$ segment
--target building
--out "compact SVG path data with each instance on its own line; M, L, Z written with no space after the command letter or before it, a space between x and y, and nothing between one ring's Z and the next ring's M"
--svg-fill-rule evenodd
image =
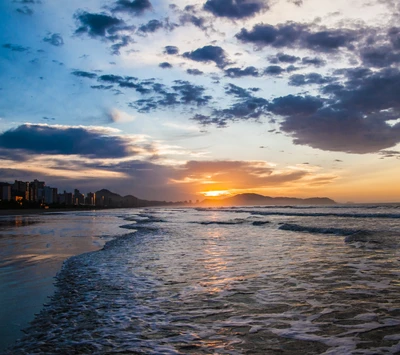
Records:
M43 202L45 197L44 189L45 187L45 182L43 181L38 181L36 178L35 180L29 183L29 190L30 194L29 199L30 201L39 202Z
M77 189L75 189L74 192L74 199L73 204L76 205L83 205L85 202L85 198L83 194Z
M29 182L27 182L15 180L15 181L11 188L12 192L12 196L15 196L20 197L25 200L30 200Z
M85 203L86 205L90 205L94 206L96 203L96 197L95 193L93 193L89 192L88 194L87 192L87 195L85 199Z
M64 190L65 191L61 194L58 194L58 203L63 204L69 206L73 205L73 195L72 193L68 193Z
M7 183L1 183L0 181L0 200L5 201L10 201L12 198L11 189L11 185Z
M44 203L49 204L57 203L58 202L57 189L58 188L54 188L47 186L45 186L43 190L44 192Z

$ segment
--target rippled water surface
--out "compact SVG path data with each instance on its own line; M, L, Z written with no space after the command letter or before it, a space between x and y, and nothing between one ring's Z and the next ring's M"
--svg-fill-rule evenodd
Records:
M57 291L50 302L27 330L27 336L10 352L14 354L48 353L103 354L116 353L135 354L391 354L400 352L400 209L396 206L361 207L343 208L265 208L124 210L120 215L125 232L131 233L108 242L103 249L68 259L58 277Z

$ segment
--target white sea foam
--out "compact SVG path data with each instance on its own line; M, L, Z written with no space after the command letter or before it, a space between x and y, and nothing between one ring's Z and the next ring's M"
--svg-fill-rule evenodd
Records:
M81 255L68 259L58 277L58 290L49 306L45 308L27 331L27 337L12 350L12 354L51 353L83 353L104 354L120 352L146 354L348 354L382 354L397 351L400 345L400 317L399 249L395 247L377 249L369 248L354 248L343 239L361 230L360 218L336 216L314 217L320 212L297 215L269 215L268 220L260 219L261 208L251 209L240 209L172 210L145 210L132 216L120 216L131 222L135 232L108 242L101 251ZM386 244L385 235L391 235L392 242L400 230L399 220L384 217L388 223L380 223L384 219L370 217L362 220L362 232ZM285 224L298 227L282 229ZM267 222L258 225L255 221Z

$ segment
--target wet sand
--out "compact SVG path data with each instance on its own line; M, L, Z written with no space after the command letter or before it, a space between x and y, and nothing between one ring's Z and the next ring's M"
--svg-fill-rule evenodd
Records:
M75 209L69 210L77 213L62 213L68 210L48 210L33 209L31 210L2 210L0 216L0 353L8 346L12 344L23 335L22 331L49 300L49 296L54 293L54 278L65 260L72 256L101 249L105 242L113 235L127 233L118 227L122 224L121 218L106 216L100 211L79 210Z

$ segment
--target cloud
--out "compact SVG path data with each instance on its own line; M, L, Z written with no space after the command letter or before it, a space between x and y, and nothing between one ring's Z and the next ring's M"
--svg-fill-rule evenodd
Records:
M75 15L75 17L78 21L80 23L80 27L74 32L77 34L81 34L85 33L92 37L104 37L106 38L112 36L117 31L120 26L125 25L124 21L115 17L110 16L104 13L96 14L83 11L78 11Z
M169 69L173 67L170 63L166 62L163 62L159 64L159 67L163 69Z
M274 26L267 24L257 24L250 30L243 28L234 36L243 43L251 43L260 48L267 46L277 47L275 48L286 47L290 48L297 47L312 50L319 52L331 52L340 48L344 48L353 49L353 43L361 37L361 31L349 29L322 29L312 30L309 25L292 22L285 23Z
M344 84L328 84L320 89L330 97L324 98L308 96L288 96L274 99L269 108L272 113L285 117L281 123L281 130L291 135L295 144L305 145L324 150L361 154L377 152L394 146L400 142L400 123L397 119L400 115L400 73L398 69L387 68L380 71L374 71L364 68L354 68L339 70L335 74L342 74L344 78Z
M127 13L135 15L140 15L149 10L153 8L149 0L135 0L131 1L127 0L118 0L114 5L112 8L113 13L114 12L120 12Z
M184 52L183 57L196 61L201 62L214 62L218 67L222 68L228 64L229 64L226 53L221 47L217 46L208 45L201 48L199 48L191 52Z
M140 112L147 112L168 107L182 107L186 109L188 105L194 105L199 106L208 104L212 98L211 96L205 94L205 88L199 85L195 85L187 81L179 80L175 80L173 85L169 87L158 83L148 83L152 85L145 88L149 91L145 94L153 94L152 98L142 99L130 103L130 107L137 109Z
M111 122L120 123L124 123L133 121L136 118L131 115L125 112L121 111L117 109L114 109L109 112L108 116Z
M27 6L23 6L22 8L17 8L16 11L21 14L26 15L31 15L35 12L32 9Z
M130 36L126 35L121 35L123 36L119 36L119 42L115 43L111 46L111 50L112 54L117 55L121 54L120 53L120 49L129 45L129 44L134 42L134 41Z
M55 34L50 34L43 39L43 41L47 42L52 45L55 46L62 46L64 43L64 41L62 37L59 33L53 33Z
M392 127L384 121L375 119L374 117L364 117L357 113L346 110L337 111L330 107L326 108L322 108L314 113L300 118L295 114L286 118L281 125L281 130L291 134L295 144L306 145L316 148L329 151L337 151L360 154L373 153L393 146L400 142L400 123Z
M302 64L305 65L312 65L316 67L321 67L326 65L326 61L321 58L315 57L314 58L308 57L303 57L301 61Z
M290 55L280 52L274 56L270 56L269 59L272 64L285 63L289 63L291 64L295 63L300 60L300 58L296 56Z
M314 84L321 85L327 84L332 82L336 79L332 77L323 77L321 74L317 73L309 73L307 74L296 74L289 77L289 85L294 86L301 86Z
M264 0L208 0L203 6L204 10L211 12L215 16L219 17L223 17L231 19L242 19L252 17L257 14L261 12L267 11L269 9L269 5L268 1Z
M240 190L259 189L275 186L283 186L288 183L300 182L305 179L310 179L313 174L307 169L291 169L287 168L279 171L274 169L268 162L262 161L220 161L214 160L212 161L189 161L175 172L171 182L181 186L183 188L188 185L192 189L203 192L217 190L229 190L235 193L246 192Z
M12 50L10 51L19 52L24 52L30 49L28 48L30 47L25 47L18 45L8 43L1 46L4 48Z
M218 127L225 127L230 122L242 120L257 120L261 117L268 114L268 101L263 98L253 96L253 90L249 89L245 89L229 83L225 88L225 93L228 95L234 96L236 100L229 108L221 109L213 109L211 115L197 114L191 119L202 125L215 125Z
M138 28L139 33L140 32L145 33L153 33L160 29L164 28L164 24L162 22L155 19L151 20L146 24L142 25Z
M117 158L131 156L134 152L129 141L123 138L94 128L86 127L74 127L53 125L35 124L23 124L14 129L9 130L0 134L0 148L11 150L17 150L29 154L46 154L53 155L57 154L70 155L78 155L96 158Z
M83 71L77 70L73 71L72 74L76 76L81 77L92 79L96 78L97 76L97 74Z
M324 105L324 100L310 96L304 96L287 95L287 96L276 98L270 103L268 108L272 113L284 116L297 115L297 117L301 117L313 114Z
M279 75L283 72L285 71L282 67L275 65L271 65L273 66L267 66L269 67L265 68L263 73L266 75Z
M202 75L205 73L197 69L187 69L186 72L190 75L199 76L197 75Z
M121 19L109 15L105 13L90 13L80 10L75 13L74 17L77 21L78 27L74 34L81 35L85 34L93 38L115 42L111 47L111 53L115 55L120 54L120 49L128 45L134 41L129 35L135 30L135 26L129 26Z
M243 43L252 43L260 48L267 46L282 47L286 46L291 47L298 41L302 34L307 28L308 26L294 23L288 23L275 26L264 24L256 24L250 31L242 27L242 30L234 36Z
M227 76L233 78L239 78L245 76L251 76L255 77L259 76L259 72L258 71L255 67L251 66L245 68L244 69L236 67L232 68L229 68L225 70L225 76Z
M164 54L173 55L175 55L179 53L179 48L175 46L165 46L164 49Z

